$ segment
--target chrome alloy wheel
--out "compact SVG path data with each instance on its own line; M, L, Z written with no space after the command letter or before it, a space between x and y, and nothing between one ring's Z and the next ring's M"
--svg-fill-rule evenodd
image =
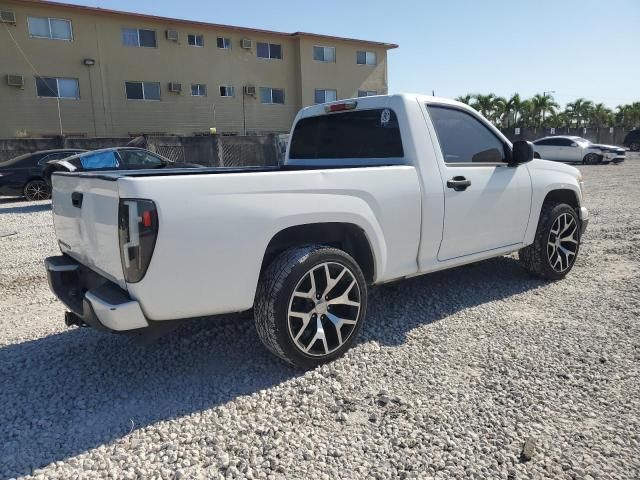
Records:
M42 181L30 181L25 188L25 197L30 201L34 201L45 200L49 198L50 193L47 185Z
M361 307L361 295L360 288L352 271L343 264L335 262L325 262L310 269L297 284L290 298L288 312L288 328L291 338L298 349L310 356L320 357L325 356L339 349L351 336L359 319Z
M556 272L562 273L569 269L575 260L579 244L579 240L578 231L579 233L578 223L574 217L567 213L562 213L554 222L550 231L548 240L547 251L548 259L551 266Z

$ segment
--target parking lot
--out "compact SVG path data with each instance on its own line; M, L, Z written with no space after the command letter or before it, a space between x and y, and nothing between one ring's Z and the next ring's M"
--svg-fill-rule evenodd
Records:
M69 478L108 476L112 478L510 478L625 479L640 478L640 154L631 154L624 164L581 167L586 183L586 204L592 216L576 266L567 279L553 283L529 277L513 255L377 288L370 298L370 312L358 344L340 360L310 372L294 371L266 351L257 338L252 320L230 317L192 321L159 339L106 334L63 326L63 305L49 292L42 259L58 253L49 204L0 197L0 477Z

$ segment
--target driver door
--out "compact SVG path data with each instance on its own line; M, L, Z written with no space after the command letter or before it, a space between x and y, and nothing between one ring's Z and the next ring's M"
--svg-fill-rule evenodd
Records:
M528 169L523 166L511 167L507 165L509 148L485 123L481 118L456 107L429 104L427 108L437 136L441 155L439 155L441 178L444 187L445 213L442 238L437 260L444 261L522 243L529 218L532 188Z

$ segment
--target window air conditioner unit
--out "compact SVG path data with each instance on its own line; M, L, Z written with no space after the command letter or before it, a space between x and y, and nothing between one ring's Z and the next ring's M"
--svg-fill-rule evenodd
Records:
M252 49L253 44L252 40L248 39L242 39L241 42L241 48L246 49Z
M256 88L255 86L247 85L248 86L244 86L244 93L249 96L255 96L256 94Z
M20 87L24 87L24 77L21 75L14 74L10 74L8 75L7 76L7 85L9 86Z
M16 24L16 17L14 12L10 11L0 11L0 23L3 23Z
M171 82L169 84L169 91L175 93L181 93L182 89L182 87L181 83Z
M177 30L172 29L168 29L167 31L166 29L166 36L167 40L177 42L179 39L179 35Z

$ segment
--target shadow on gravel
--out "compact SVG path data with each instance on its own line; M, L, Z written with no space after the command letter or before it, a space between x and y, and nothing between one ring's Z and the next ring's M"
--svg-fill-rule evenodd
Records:
M0 208L0 215L4 214L15 213L19 214L39 212L51 210L52 206L51 202L47 201L46 202L34 204L30 204L18 206L14 206L5 208Z
M0 205L6 204L9 203L13 203L26 202L26 199L23 197L0 197Z
M192 321L151 344L141 345L133 337L102 334L89 329L77 329L0 349L0 478L29 474L34 469L55 461L62 460L119 439L132 431L157 422L195 413L230 401L239 396L269 388L301 374L269 354L259 342L251 320L228 319ZM361 342L374 340L389 345L401 344L409 331L418 326L432 323L459 311L539 287L545 283L529 277L511 258L500 258L474 265L434 274L379 288L371 296L368 315Z

